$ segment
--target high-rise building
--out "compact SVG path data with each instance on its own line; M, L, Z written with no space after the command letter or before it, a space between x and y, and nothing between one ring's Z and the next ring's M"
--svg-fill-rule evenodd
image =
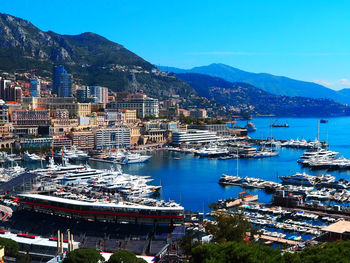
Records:
M60 66L55 67L53 77L53 93L58 95L56 96L60 97L71 97L72 95L72 76L65 70L64 66L60 65Z
M99 103L107 103L108 101L108 88L104 87L96 86L89 86L89 90L90 94L91 97L95 97L97 98L96 102Z
M30 81L30 95L33 97L40 97L41 93L41 86L40 79L36 78L31 78Z
M4 101L8 101L7 94L8 96L8 89L11 83L10 80L0 79L0 99L3 99Z
M19 103L21 103L22 99L22 91L21 87L15 86L13 86L7 85L4 90L4 98L2 98L6 101L11 101Z
M78 102L83 103L88 102L88 100L90 96L90 91L89 87L85 87L85 86L83 87L78 87L80 88L76 90L76 97Z

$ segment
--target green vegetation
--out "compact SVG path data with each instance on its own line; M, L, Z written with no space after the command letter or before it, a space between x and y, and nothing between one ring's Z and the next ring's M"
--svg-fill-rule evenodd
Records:
M74 250L69 253L68 254L64 261L64 263L97 263L100 261L104 262L104 259L100 253L95 249L90 248L87 248L83 249L78 249Z
M350 241L344 241L328 243L323 243L319 245L308 247L300 252L290 253L268 247L257 243L253 237L259 234L257 229L253 228L251 224L247 222L243 215L237 214L232 214L218 210L215 210L216 214L213 217L217 223L207 223L206 228L207 233L213 234L213 242L209 244L205 244L193 243L193 237L192 233L188 233L182 240L182 248L185 254L189 256L191 263L224 263L228 262L247 263L339 263L350 263ZM247 238L246 233L250 232L250 239Z
M16 257L18 253L19 247L18 243L10 239L6 238L4 238L0 237L0 245L1 247L5 247L5 256L14 257Z
M5 256L16 258L16 262L21 263L30 263L31 261L31 257L27 254L19 253L19 247L18 243L10 239L0 237L0 247L4 247L5 249Z
M146 263L145 259L137 258L135 254L129 251L125 250L121 250L116 252L109 258L108 263Z
M205 227L208 234L212 234L214 237L214 241L221 243L232 241L236 241L238 242L243 240L246 236L247 232L251 233L251 240L254 240L253 235L257 234L257 230L253 227L251 223L247 221L244 215L238 213L232 214L226 212L216 211L215 215L212 216L216 223L208 222Z
M64 261L64 263L92 263L105 262L104 259L100 253L100 252L95 249L89 248L85 249L78 249L74 250L68 254ZM111 256L107 262L110 263L145 263L147 262L143 259L137 258L135 254L129 251L125 250L121 250L116 252Z
M250 245L247 245L243 243L235 242L228 242L221 244L216 244L212 243L198 246L192 249L192 257L190 262L197 263L225 263L229 262L262 263L266 263L282 262L282 257L280 252L271 248L258 245L254 244Z
M246 244L239 242L229 242L218 244L213 243L197 246L193 248L190 262L195 263L219 263L234 262L257 263L281 263L279 262L288 263L350 263L350 241L339 241L341 242L325 243L320 245L307 248L300 252L292 253L281 253L281 251L268 247L256 244Z

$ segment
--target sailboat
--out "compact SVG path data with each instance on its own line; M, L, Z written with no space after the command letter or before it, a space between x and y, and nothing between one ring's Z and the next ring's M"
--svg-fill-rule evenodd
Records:
M272 132L272 127L273 127L270 123L270 134L271 132L270 141L270 145L269 150L264 149L263 147L253 155L253 158L260 158L271 157L278 156L279 155L279 151L274 150L272 146L272 139L273 141Z
M239 155L238 154L238 149L237 151L236 158L237 162L236 167L237 167L236 172L236 176L229 175L225 174L222 174L221 178L219 180L219 184L228 185L238 185L242 183L243 178L239 176L239 172L238 159Z

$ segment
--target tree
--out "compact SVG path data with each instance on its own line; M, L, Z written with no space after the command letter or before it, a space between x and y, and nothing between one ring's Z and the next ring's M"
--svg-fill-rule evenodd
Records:
M121 250L116 252L109 258L108 263L146 263L145 259L137 258L135 254L129 251L125 250Z
M206 224L205 228L208 233L213 235L216 242L222 243L230 241L234 241L241 242L246 236L247 232L251 233L251 240L253 240L254 234L258 233L257 232L250 222L249 223L243 215L238 213L236 214L232 214L222 211L217 211L213 217L217 223L212 223L210 222Z
M0 245L1 247L5 247L5 256L16 257L18 253L19 247L18 243L10 239L6 238L0 238Z
M68 254L64 261L64 263L93 263L104 262L104 258L102 256L96 249L89 248L86 248L82 249L77 249L70 252Z

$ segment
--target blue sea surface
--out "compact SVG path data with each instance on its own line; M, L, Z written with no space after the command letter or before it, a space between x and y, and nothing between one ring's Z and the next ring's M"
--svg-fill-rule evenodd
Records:
M205 213L209 211L208 205L220 199L236 197L238 193L244 191L254 194L259 194L259 202L270 202L272 195L266 193L262 190L243 189L237 186L223 187L217 183L223 173L236 175L238 162L234 159L224 160L201 158L188 154L177 153L164 151L156 151L149 162L142 164L135 164L123 166L124 171L131 174L146 175L150 176L154 179L153 184L159 184L163 185L160 198L167 200L174 200L181 203L186 209ZM350 171L313 171L309 169L303 169L296 161L302 154L304 150L292 149L281 149L278 157L259 159L239 159L239 176L259 177L267 180L278 181L278 176L293 174L297 172L304 171L310 174L329 173L339 178L350 179ZM328 124L319 124L319 140L328 140L330 149L340 152L339 156L350 158L350 118L345 116L340 118L329 118ZM318 135L318 118L284 118L277 121L279 123L289 122L290 128L272 128L272 136L276 139L299 139L314 140ZM265 138L271 135L270 121L274 122L277 119L263 118L255 118L253 121L258 131L248 134L253 138ZM241 121L239 125L244 126L247 122ZM180 156L181 160L173 159Z

